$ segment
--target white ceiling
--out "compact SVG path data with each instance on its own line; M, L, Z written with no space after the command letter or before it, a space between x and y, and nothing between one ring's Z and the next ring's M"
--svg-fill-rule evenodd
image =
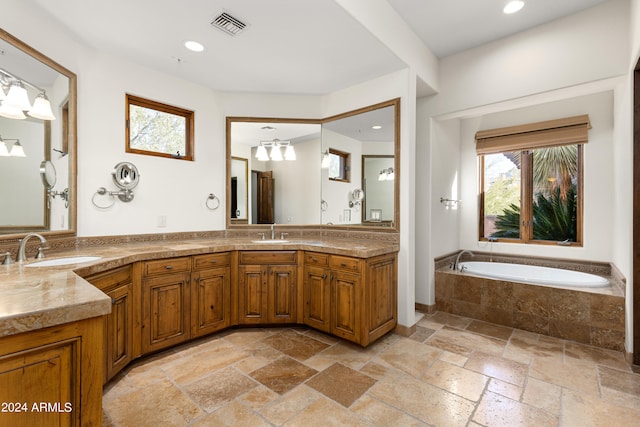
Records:
M407 67L404 63L366 29L333 0L55 0L21 0L32 2L49 13L89 46L186 79L220 91L317 95L326 94ZM442 57L503 37L597 4L605 0L528 0L523 10L514 15L504 16L501 10L507 0L387 0L413 30L437 56ZM247 23L247 28L239 35L232 37L212 27L209 22L222 10ZM197 40L206 47L203 53L188 52L182 44L188 40Z

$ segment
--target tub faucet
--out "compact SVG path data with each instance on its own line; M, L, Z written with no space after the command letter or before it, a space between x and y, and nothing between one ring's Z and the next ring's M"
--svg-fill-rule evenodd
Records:
M453 269L456 271L462 271L463 269L464 268L459 268L459 261L461 257L464 253L467 253L471 255L472 257L475 256L472 251L467 250L463 250L457 255L456 260L453 266Z
M42 250L47 248L43 246L48 242L42 235L35 233L28 234L22 239L20 241L18 249L17 257L16 261L20 263L21 262L27 261L26 250L26 245L28 241L31 237L36 237L40 239L41 245L38 249L38 253L35 259L40 259L44 258Z

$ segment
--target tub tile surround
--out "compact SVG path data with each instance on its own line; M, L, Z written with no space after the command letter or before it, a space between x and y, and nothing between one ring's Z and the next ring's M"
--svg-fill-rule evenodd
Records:
M289 426L299 425L348 426L394 425L411 426L445 425L478 426L571 426L600 425L635 426L640 416L640 374L632 372L622 353L506 327L443 312L437 312L420 319L415 334L405 338L391 332L366 349L304 327L232 330L182 345L134 362L105 386L103 396L103 426L214 425ZM212 354L230 355L217 364L211 364ZM195 366L204 367L185 376Z
M532 332L620 351L624 351L625 327L624 311L625 299L621 287L622 282L614 277L614 270L603 263L588 263L584 265L571 261L526 258L527 264L542 265L557 268L569 267L574 270L603 275L613 284L605 288L558 288L491 279L452 271L448 266L456 257L449 256L436 261L435 288L436 310L469 317L509 327L513 327ZM524 263L521 257L498 257L494 255L492 259L496 262ZM476 253L473 260L488 261L489 254Z

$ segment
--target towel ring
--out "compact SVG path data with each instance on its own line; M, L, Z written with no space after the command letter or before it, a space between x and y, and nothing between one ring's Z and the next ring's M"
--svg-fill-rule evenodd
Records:
M92 197L91 201L94 205L95 206L100 209L107 209L111 207L115 204L115 197L112 193L107 191L105 187L99 187ZM111 197L111 204L104 206L99 205L96 201L96 196L98 196L99 195L107 195Z
M220 201L218 197L212 193L210 193L207 198L205 203L208 209L213 210L215 210L214 211L218 209L220 205ZM212 204L215 203L213 207Z
M327 211L328 207L328 203L324 200L321 200L321 211L323 212Z

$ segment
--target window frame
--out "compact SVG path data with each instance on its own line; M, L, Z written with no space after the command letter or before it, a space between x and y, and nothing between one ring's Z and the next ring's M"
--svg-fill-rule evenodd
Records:
M340 176L336 177L329 177L328 179L333 181L350 183L351 157L351 153L346 152L330 148L328 151L330 156L333 155L340 157L342 160L341 162L342 166L340 169Z
M194 111L189 110L129 94L126 94L125 125L125 152L129 153L146 155L174 159L192 161L194 160ZM143 150L130 147L130 107L131 105L154 110L178 116L185 118L185 153L180 155L147 150Z
M533 185L533 148L520 150L521 156L521 183L520 190L521 194L520 209L520 239L484 237L484 222L485 216L484 212L485 200L485 171L484 166L485 154L478 154L480 182L479 193L479 241L488 241L506 243L511 243L549 245L558 245L559 241L542 240L533 238L533 206L534 202ZM584 143L569 145L577 145L577 176L576 195L577 199L576 206L576 242L568 242L561 246L574 247L583 247L583 193L584 182L583 175L584 153ZM513 152L513 150L506 150L503 152Z

